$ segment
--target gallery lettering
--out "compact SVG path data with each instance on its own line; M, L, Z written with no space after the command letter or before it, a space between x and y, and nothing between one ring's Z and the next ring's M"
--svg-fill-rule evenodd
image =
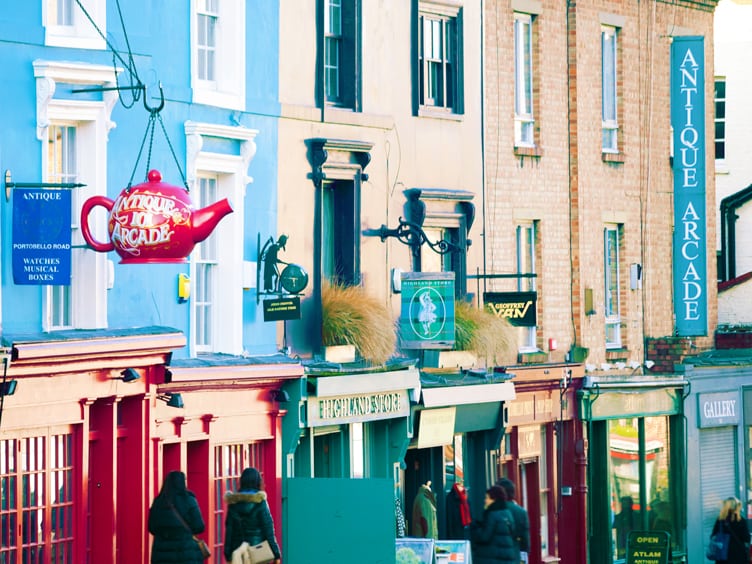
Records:
M703 404L703 412L706 418L736 417L735 405L737 400L719 400L717 401L708 401Z

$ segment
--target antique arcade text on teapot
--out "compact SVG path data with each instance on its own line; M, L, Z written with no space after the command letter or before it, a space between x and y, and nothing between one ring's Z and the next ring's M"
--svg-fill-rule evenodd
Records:
M97 252L117 251L121 258L120 264L153 263L184 263L194 247L209 236L222 218L233 211L228 199L224 199L199 210L193 210L187 190L162 182L160 171L152 170L147 175L148 181L123 190L115 201L103 196L93 196L84 202L81 213L82 235L89 246ZM97 206L105 207L109 211L108 226L109 242L103 243L94 239L89 228L88 217L92 209Z

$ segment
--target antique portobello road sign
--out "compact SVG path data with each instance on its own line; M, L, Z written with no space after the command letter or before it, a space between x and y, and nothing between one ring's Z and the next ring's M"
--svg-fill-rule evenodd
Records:
M13 279L15 284L34 285L69 285L71 274L71 194L70 190L34 188L30 189L22 189L16 188L13 195L13 219L12 252Z

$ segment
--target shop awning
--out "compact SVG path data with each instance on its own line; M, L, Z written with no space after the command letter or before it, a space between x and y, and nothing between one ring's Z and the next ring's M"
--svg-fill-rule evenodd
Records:
M516 393L512 382L495 383L474 385L422 388L422 405L427 408L446 406L483 403L515 400Z

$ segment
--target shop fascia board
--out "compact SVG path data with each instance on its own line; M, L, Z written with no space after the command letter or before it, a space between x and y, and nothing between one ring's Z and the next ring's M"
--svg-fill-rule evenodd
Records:
M509 401L516 399L515 388L513 382L500 382L502 383L483 384L464 386L456 386L423 388L422 393L422 405L427 408L492 402Z
M409 369L363 374L353 374L338 376L316 377L316 397L333 397L402 390L415 390L419 392L421 387L419 370L411 366Z

